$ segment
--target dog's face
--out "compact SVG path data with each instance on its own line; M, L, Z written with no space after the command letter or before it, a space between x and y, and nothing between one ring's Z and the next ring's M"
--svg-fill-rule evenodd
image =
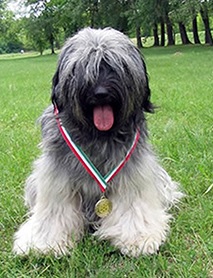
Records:
M67 41L63 48L60 56L57 70L53 79L53 84L52 101L57 104L59 111L61 115L65 114L74 125L81 126L89 130L94 129L100 132L109 132L121 128L130 124L136 126L144 119L144 111L152 112L152 105L150 102L150 92L145 64L138 50L126 36L116 30L110 29L97 30L86 28Z

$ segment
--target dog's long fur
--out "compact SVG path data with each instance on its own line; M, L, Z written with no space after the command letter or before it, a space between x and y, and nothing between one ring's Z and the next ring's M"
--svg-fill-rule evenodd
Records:
M169 228L170 215L168 211L172 205L176 204L183 194L178 191L178 186L159 165L147 141L147 135L146 122L144 112L153 112L153 107L150 101L150 92L145 63L138 50L126 36L119 32L109 28L98 30L86 28L68 40L62 50L58 63L58 67L53 79L52 100L57 106L59 110L59 117L75 142L82 148L96 166L103 176L120 163L132 143L136 130L140 129L140 137L139 142L129 161L109 185L105 195L111 200L113 207L111 214L105 218L99 219L94 212L94 206L101 196L101 189L85 170L69 148L59 132L52 105L46 109L41 118L42 133L41 156L35 161L33 171L26 183L25 200L29 208L29 217L15 235L14 252L18 254L26 254L32 249L45 253L52 251L56 254L65 254L69 251L91 225L95 230L94 234L100 238L110 240L112 244L118 247L122 253L135 256L155 253L166 238ZM106 131L99 131L93 123L92 111L95 105L111 105L114 112L114 123L111 129Z

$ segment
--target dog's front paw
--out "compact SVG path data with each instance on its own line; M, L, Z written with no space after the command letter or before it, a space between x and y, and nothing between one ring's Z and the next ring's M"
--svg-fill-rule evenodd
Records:
M50 244L43 242L40 241L38 242L28 240L24 240L24 238L17 237L14 242L13 249L13 253L15 253L17 255L27 255L32 251L42 254L46 254L50 253L56 255L54 256L59 256L69 254L71 249L73 246L74 245L70 242L69 244L66 242L54 243Z
M146 237L140 236L134 241L127 242L123 243L125 242L119 244L119 248L122 254L130 256L137 257L142 254L145 255L151 255L157 253L161 245L164 241L161 237L157 237L153 235L151 235Z
M57 256L68 254L70 253L71 248L73 248L76 240L78 239L76 234L70 232L65 230L61 229L61 227L53 224L54 223L45 223L37 222L32 218L31 218L21 226L19 230L16 233L14 239L13 252L18 255L27 255L31 250L40 253L44 254L51 253Z
M33 247L34 241L34 235L33 231L35 230L32 219L28 219L25 223L23 223L19 229L15 234L14 237L13 252L18 255L27 255Z

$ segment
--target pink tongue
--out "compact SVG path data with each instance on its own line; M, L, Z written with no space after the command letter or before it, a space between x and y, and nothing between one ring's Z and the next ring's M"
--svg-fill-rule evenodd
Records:
M98 106L94 108L93 113L93 118L94 124L98 130L102 131L106 131L109 130L112 126L114 122L114 116L113 111L111 106L107 105L103 106Z

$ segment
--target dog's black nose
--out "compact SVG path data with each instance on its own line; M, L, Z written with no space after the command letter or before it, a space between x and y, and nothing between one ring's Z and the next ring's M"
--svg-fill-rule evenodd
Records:
M95 90L94 92L96 96L100 96L101 97L108 94L108 93L107 89L102 86L98 86Z

